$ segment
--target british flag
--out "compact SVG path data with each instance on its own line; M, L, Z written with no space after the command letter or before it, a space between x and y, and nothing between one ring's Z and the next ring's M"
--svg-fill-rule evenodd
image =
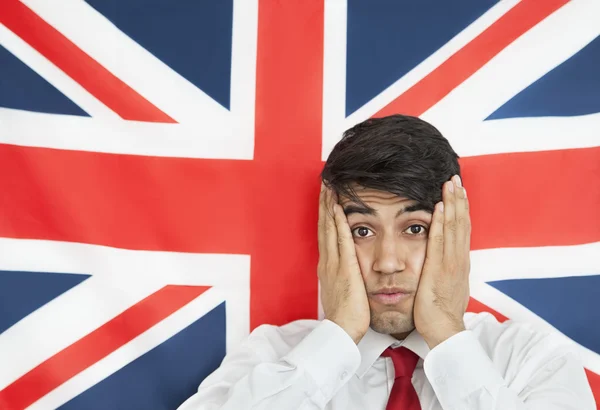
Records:
M174 2L167 0L0 0L0 409L176 409L218 365L226 352L262 323L282 324L299 318L319 318L316 231L319 170L344 129L370 117L399 112L420 116L438 127L461 156L464 179L472 203L473 237L470 310L490 310L500 319L526 320L541 329L558 331L578 349L600 403L600 69L600 2L596 0L414 1L358 0L193 0Z

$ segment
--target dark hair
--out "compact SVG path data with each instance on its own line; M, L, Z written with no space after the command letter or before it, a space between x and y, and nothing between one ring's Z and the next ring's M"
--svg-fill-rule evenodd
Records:
M366 206L355 193L353 185L389 192L416 201L432 212L436 203L442 200L442 185L456 174L460 175L458 156L448 142L434 126L418 118L399 114L380 118L372 118L358 124L344 132L342 139L336 144L328 158L321 175L324 183L340 195L348 197L357 203Z

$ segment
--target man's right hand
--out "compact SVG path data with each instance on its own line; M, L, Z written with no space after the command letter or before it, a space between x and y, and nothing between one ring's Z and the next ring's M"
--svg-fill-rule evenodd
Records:
M355 250L354 241L347 219L332 190L322 184L319 203L319 214L318 237L319 252L318 275L321 285L321 300L324 310L325 318L335 323L345 330L357 344L365 334L370 324L370 311L367 295Z

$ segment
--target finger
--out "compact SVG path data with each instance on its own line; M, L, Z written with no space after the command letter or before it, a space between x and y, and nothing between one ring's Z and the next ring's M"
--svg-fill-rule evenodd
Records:
M319 197L318 220L318 243L319 253L320 259L326 259L325 231L325 222L326 206L325 202L326 190L324 183L322 183Z
M333 205L333 192L330 188L326 188L325 199L326 208L325 213L325 237L327 260L328 264L337 264L339 260L338 239L337 230L334 218Z
M438 202L435 207L429 231L426 253L426 260L424 264L434 266L441 266L443 261L444 239L444 202Z
M456 185L458 186L456 192L456 217L457 227L456 238L457 242L456 247L457 257L461 259L458 261L460 266L469 267L470 238L471 234L471 223L469 209L469 203L465 189L462 185L460 177L456 176Z
M447 181L444 185L443 193L444 211L444 252L443 250L444 263L452 267L455 263L456 231L457 226L456 221L456 190L452 181Z
M346 216L343 212L342 207L338 204L334 204L335 221L337 230L340 261L344 261L349 266L357 265L357 260L354 243L349 225Z

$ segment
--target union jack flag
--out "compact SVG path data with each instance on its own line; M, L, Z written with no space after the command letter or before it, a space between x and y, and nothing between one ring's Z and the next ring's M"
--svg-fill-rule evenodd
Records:
M234 0L173 2L166 0L0 0L0 409L175 409L196 390L202 379L218 367L225 353L262 323L277 324L322 316L318 301L316 226L320 168L344 130L366 118L400 112L420 116L440 129L458 152L471 203L473 225L470 311L490 310L499 318L527 321L541 329L558 331L576 345L600 403L600 311L597 307L600 276L600 4L597 0L415 1L355 0Z

